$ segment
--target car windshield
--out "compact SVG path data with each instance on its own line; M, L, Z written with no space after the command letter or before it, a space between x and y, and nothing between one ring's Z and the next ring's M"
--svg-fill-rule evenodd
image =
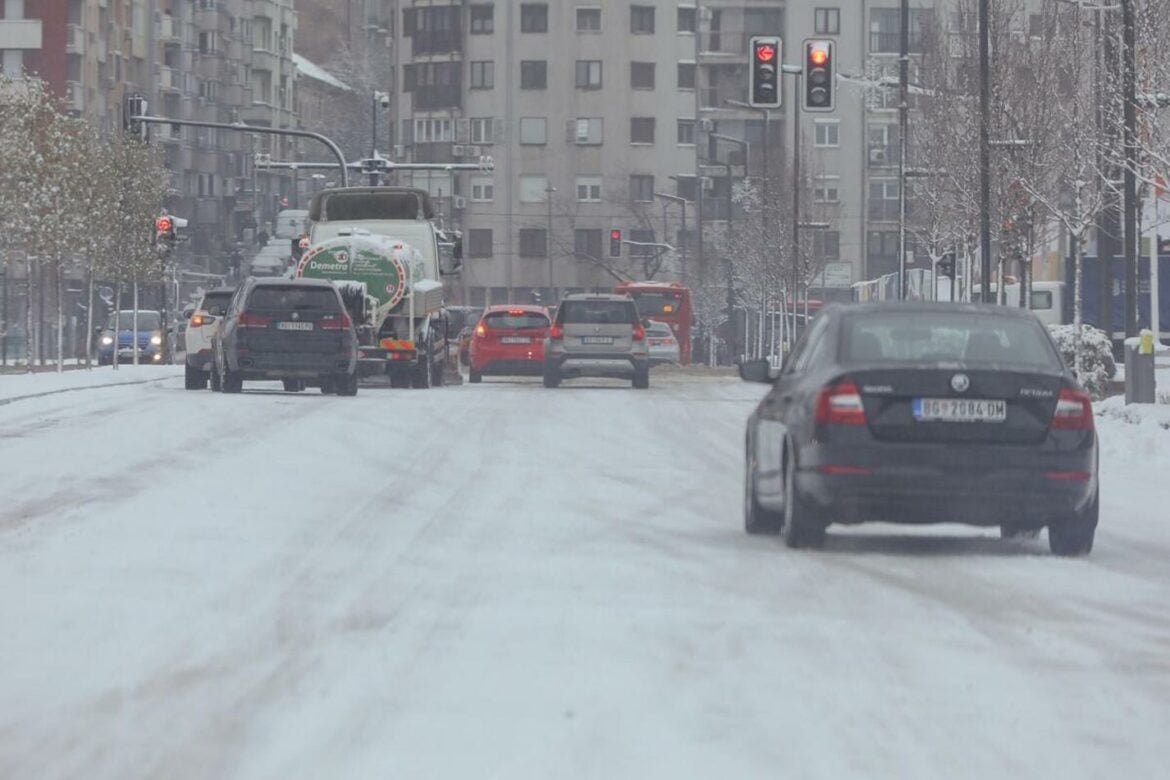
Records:
M159 329L160 315L154 311L145 312L139 310L137 320L138 331L153 331ZM123 311L118 315L117 326L121 331L133 330L134 326L134 311ZM111 330L115 329L115 319L112 314L107 324L107 329Z
M536 312L493 312L486 315L483 319L483 323L487 329L542 329L549 327L549 320L544 314Z
M617 300L602 300L596 301L571 300L563 302L559 316L561 324L633 324L638 322L636 310L632 302Z
M278 311L317 311L331 313L339 311L340 307L336 292L330 288L318 287L280 286L261 286L254 289L249 298L247 308L251 310Z
M200 309L213 316L220 316L224 315L233 295L232 291L221 293L209 293L205 295L200 305Z
M857 315L847 318L844 334L844 352L848 362L887 363L924 362L1017 364L1059 370L1062 362L1039 323L1026 319L988 314L929 311L904 311Z

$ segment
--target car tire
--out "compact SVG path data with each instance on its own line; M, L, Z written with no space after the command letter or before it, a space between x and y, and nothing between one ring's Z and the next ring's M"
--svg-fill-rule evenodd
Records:
M636 389L648 389L650 386L650 378L649 367L644 368L636 368L632 380L632 386Z
M432 365L433 387L441 387L445 385L446 360Z
M561 382L561 376L557 370L546 366L543 372L543 385L547 388L558 388Z
M1063 557L1078 557L1087 555L1092 551L1099 514L1099 493L1095 493L1090 504L1082 514L1065 522L1048 526L1048 539L1051 553Z
M242 392L243 384L243 380L239 373L230 369L226 369L222 378L222 392L234 394Z
M480 383L482 380L482 374L474 369L470 369L469 376L469 382L474 384L475 383Z
M419 366L412 371L411 376L411 387L415 389L430 389L433 385L432 363L428 360L424 360Z
M206 388L208 383L207 374L201 370L197 369L188 363L185 363L185 390L202 390Z
M747 455L745 475L744 510L744 531L750 535L775 535L781 532L784 522L784 513L765 509L759 505L755 495L755 463L749 451Z
M213 359L210 370L209 384L212 392L222 392L222 382L217 365Z
M358 389L358 377L356 372L352 374L339 376L334 380L334 384L337 395L351 397L357 395Z
M826 534L826 525L816 514L813 508L800 496L795 484L796 464L795 454L790 450L786 458L785 479L785 516L781 534L787 547L795 549L802 548L819 548L824 545Z
M335 380L331 377L326 378L322 378L320 382L320 390L322 394L335 394Z

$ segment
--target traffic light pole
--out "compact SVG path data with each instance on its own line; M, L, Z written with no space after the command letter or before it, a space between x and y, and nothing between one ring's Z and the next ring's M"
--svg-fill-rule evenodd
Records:
M164 117L138 115L130 117L131 122L212 128L241 132L294 137L309 138L319 141L328 147L337 160L337 164L340 169L342 187L348 186L348 173L344 156L336 143L326 136L314 132L281 128L275 128L249 125L242 123L222 123L175 119Z
M901 0L900 8L899 75L899 193L898 206L899 210L898 269L898 300L906 300L907 202L906 183L908 122L909 38L909 0Z
M792 316L793 326L790 332L791 343L790 348L795 345L797 320L796 313L800 274L800 147L800 120L801 109L795 98L792 102L793 132L793 180L792 265ZM795 73L795 86L793 92L794 98L801 93L801 73Z
M979 132L980 154L979 161L980 183L980 259L982 284L980 301L985 302L990 289L992 260L991 253L991 228L990 167L991 163L990 120L990 0L980 0L978 11L980 57L980 117Z

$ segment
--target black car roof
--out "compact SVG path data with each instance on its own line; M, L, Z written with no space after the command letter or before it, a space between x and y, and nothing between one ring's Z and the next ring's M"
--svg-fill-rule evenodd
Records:
M1035 317L1030 310L994 304L920 301L881 301L876 302L844 304L834 303L826 305L823 311L856 315L862 315L889 312L908 311L975 314L1021 319L1027 319Z

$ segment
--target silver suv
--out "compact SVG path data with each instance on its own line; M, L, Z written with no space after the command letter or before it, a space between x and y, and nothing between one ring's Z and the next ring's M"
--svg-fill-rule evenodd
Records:
M584 376L630 378L634 388L643 389L649 388L649 356L645 329L639 318L634 300L628 295L594 295L579 294L566 296L561 302L545 343L543 377L544 387L556 388L563 379Z

